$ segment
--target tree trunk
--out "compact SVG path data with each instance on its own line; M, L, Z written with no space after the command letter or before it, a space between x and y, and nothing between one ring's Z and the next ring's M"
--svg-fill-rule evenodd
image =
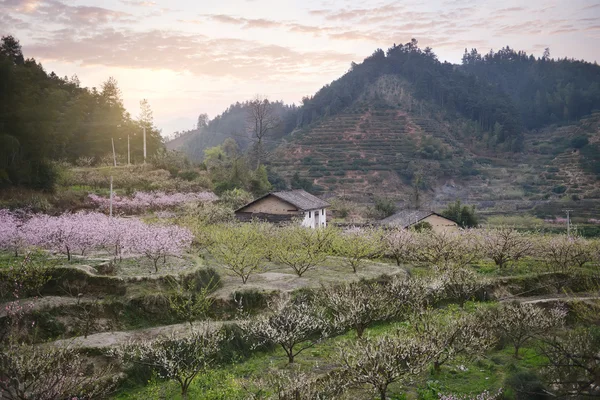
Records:
M71 256L69 247L67 245L66 249L67 253L68 261L71 261Z
M294 363L294 357L293 348L288 349L283 344L281 345L285 352L288 357L288 363L290 364Z
M365 326L358 324L355 328L356 330L357 336L360 340L363 336L364 330L365 330Z
M519 351L520 347L519 345L515 345L515 349L514 356L516 359L519 359Z
M387 384L379 387L380 400L386 400L387 398Z
M436 372L440 372L441 368L441 363L437 360L435 361L434 362L434 369Z

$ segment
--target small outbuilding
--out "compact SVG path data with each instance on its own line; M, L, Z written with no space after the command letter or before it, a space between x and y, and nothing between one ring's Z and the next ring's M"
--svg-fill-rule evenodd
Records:
M426 222L431 225L433 230L437 232L451 230L458 230L459 228L458 223L432 211L418 210L403 210L380 221L379 224L384 227L395 228L408 228L422 222Z
M302 226L313 228L326 227L326 210L329 206L328 203L303 190L291 190L285 191L271 192L247 204L235 211L236 218L241 221L250 221L254 219L276 223L280 223L290 221L297 219L301 220Z

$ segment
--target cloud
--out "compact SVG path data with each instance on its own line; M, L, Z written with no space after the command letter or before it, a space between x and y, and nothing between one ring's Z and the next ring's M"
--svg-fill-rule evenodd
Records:
M356 55L331 51L297 51L283 46L269 45L247 40L227 38L217 39L197 34L153 30L141 33L128 30L105 29L82 37L74 37L72 32L65 31L35 45L27 46L27 50L43 59L87 65L99 65L130 68L165 69L199 75L218 77L234 77L240 79L280 79L291 74L305 74L311 68L318 68L321 72L329 70L338 70L341 63L349 63Z
M42 22L48 24L60 24L64 26L72 26L84 27L87 29L92 29L97 26L111 23L126 22L132 22L131 14L95 6L72 6L57 0L4 0L0 2L0 10L2 10L7 14L13 14L13 19L17 15L27 18L38 23Z
M523 7L510 7L508 8L504 8L496 11L496 13L508 13L517 12L526 11L527 9Z
M157 6L157 3L152 1L145 1L125 0L118 0L121 2L120 3L131 6L144 7L153 7Z
M580 10L585 11L586 11L594 9L600 9L600 3L596 4L594 4L584 7Z

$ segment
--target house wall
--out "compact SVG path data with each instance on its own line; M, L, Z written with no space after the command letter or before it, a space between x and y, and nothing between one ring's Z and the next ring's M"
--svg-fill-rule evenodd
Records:
M245 208L241 211L245 213L261 213L270 214L285 215L296 214L298 211L294 206L288 203L281 200L274 196L269 196Z
M431 215L421 220L427 222L432 225L432 229L436 232L454 230L458 230L459 228L457 223L446 218L435 215Z
M326 227L326 209L317 209L319 210L306 211L303 220L301 224L303 226L308 227L313 229L319 227ZM315 214L318 213L318 216Z

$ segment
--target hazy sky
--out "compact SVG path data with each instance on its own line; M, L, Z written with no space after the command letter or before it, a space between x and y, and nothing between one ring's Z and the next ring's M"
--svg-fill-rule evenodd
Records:
M98 86L111 75L118 80L127 108L134 116L138 114L140 100L147 97L153 109L157 125L168 135L176 129L191 129L198 114L206 111L212 119L233 102L245 100L258 93L277 99L296 103L347 71L351 61L359 62L378 48L386 49L396 43L405 43L415 36L422 47L431 46L442 61L459 62L464 49L475 47L484 52L508 45L538 56L549 46L553 57L569 57L600 62L600 0L517 1L447 0L426 1L310 0L169 0L0 0L0 34L12 34L21 41L26 57L35 57L49 71L54 71L61 76L77 74L84 86Z

